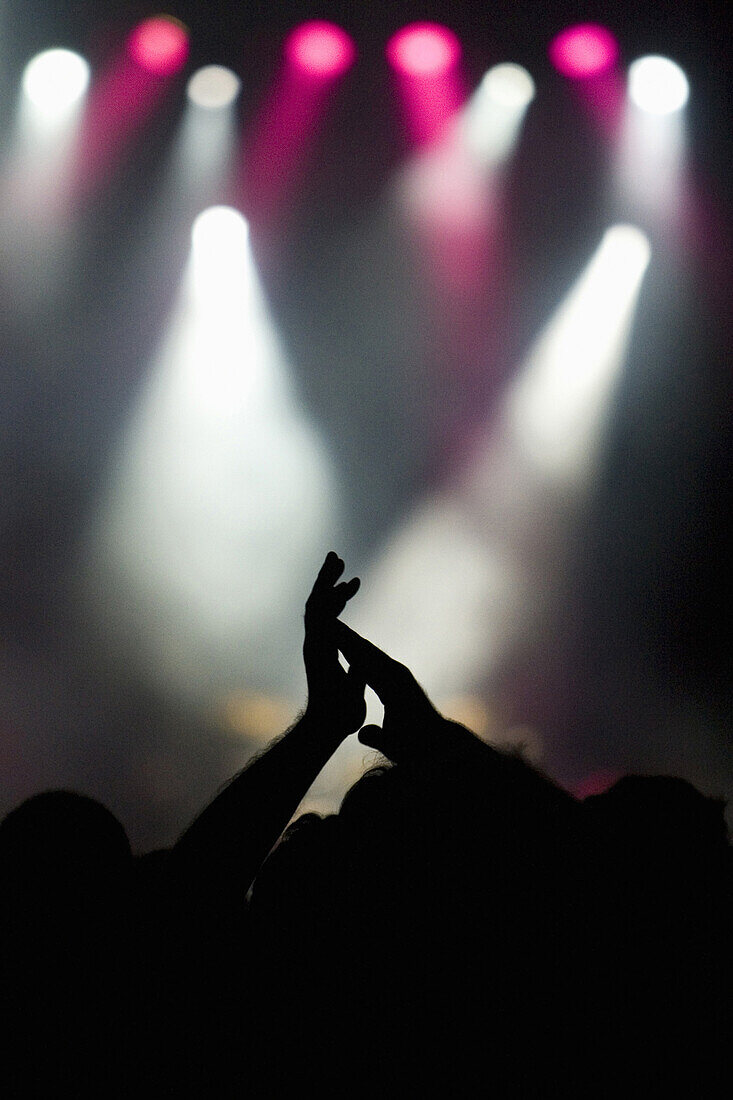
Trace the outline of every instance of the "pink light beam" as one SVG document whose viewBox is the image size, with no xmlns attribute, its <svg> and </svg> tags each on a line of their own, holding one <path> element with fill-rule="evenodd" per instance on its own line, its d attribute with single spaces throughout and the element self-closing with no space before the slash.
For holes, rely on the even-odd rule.
<svg viewBox="0 0 733 1100">
<path fill-rule="evenodd" d="M 343 29 L 328 21 L 314 20 L 301 25 L 291 32 L 285 44 L 285 55 L 288 63 L 306 75 L 318 79 L 335 79 L 345 73 L 352 65 L 356 56 L 356 50 L 352 39 Z"/>
<path fill-rule="evenodd" d="M 244 199 L 250 222 L 258 229 L 273 229 L 287 202 L 293 194 L 315 140 L 337 80 L 345 74 L 355 60 L 356 50 L 353 41 L 344 30 L 332 23 L 316 20 L 299 25 L 291 32 L 284 43 L 284 59 L 253 129 L 253 136 L 246 154 L 243 179 Z"/>
<path fill-rule="evenodd" d="M 608 72 L 616 62 L 619 54 L 618 44 L 612 33 L 606 28 L 598 24 L 586 23 L 566 28 L 552 39 L 548 51 L 551 62 L 561 74 L 572 79 L 581 80 Z"/>
<path fill-rule="evenodd" d="M 394 34 L 387 44 L 387 57 L 390 64 L 396 71 L 410 77 L 433 77 L 445 75 L 455 68 L 460 58 L 461 52 L 460 44 L 456 36 L 447 28 L 436 23 L 422 22 L 408 25 Z"/>
<path fill-rule="evenodd" d="M 434 143 L 443 136 L 450 122 L 463 104 L 465 93 L 459 70 L 461 51 L 460 42 L 453 32 L 439 24 L 423 22 L 409 25 L 396 32 L 387 43 L 386 52 L 387 59 L 395 74 L 402 103 L 408 135 L 415 145 L 422 146 Z"/>
<path fill-rule="evenodd" d="M 149 73 L 159 76 L 170 76 L 180 71 L 187 59 L 189 48 L 189 35 L 184 25 L 172 17 L 166 16 L 156 16 L 145 20 L 135 27 L 128 39 L 128 51 L 131 58 L 142 68 Z"/>
<path fill-rule="evenodd" d="M 92 83 L 70 161 L 73 166 L 68 179 L 59 184 L 60 197 L 67 209 L 76 210 L 90 200 L 106 185 L 127 154 L 131 145 L 171 88 L 173 78 L 184 65 L 188 56 L 189 35 L 184 25 L 171 17 L 159 16 L 144 21 L 135 27 L 115 55 L 108 60 Z"/>
</svg>

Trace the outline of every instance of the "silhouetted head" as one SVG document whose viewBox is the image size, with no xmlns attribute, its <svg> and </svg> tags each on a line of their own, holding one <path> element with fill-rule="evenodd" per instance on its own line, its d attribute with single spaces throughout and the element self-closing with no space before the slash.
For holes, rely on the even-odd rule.
<svg viewBox="0 0 733 1100">
<path fill-rule="evenodd" d="M 10 812 L 0 824 L 0 884 L 20 902 L 46 897 L 58 907 L 73 901 L 105 896 L 115 892 L 131 872 L 132 860 L 129 842 L 124 829 L 112 813 L 96 800 L 73 792 L 57 790 L 35 795 Z"/>
<path fill-rule="evenodd" d="M 588 798 L 585 804 L 597 821 L 611 830 L 620 841 L 625 840 L 633 847 L 659 845 L 674 851 L 678 858 L 682 853 L 716 848 L 723 849 L 727 844 L 724 801 L 704 796 L 687 780 L 670 776 L 637 776 L 625 776 L 603 794 Z"/>
</svg>

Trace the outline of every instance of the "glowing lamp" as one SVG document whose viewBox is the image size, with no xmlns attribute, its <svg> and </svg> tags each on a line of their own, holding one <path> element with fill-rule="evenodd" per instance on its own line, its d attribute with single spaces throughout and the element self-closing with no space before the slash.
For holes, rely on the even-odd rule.
<svg viewBox="0 0 733 1100">
<path fill-rule="evenodd" d="M 610 69 L 616 61 L 619 53 L 617 41 L 608 29 L 598 24 L 586 23 L 566 28 L 553 39 L 549 47 L 549 56 L 552 63 L 561 74 L 574 79 L 581 79 L 596 76 Z"/>
<path fill-rule="evenodd" d="M 333 79 L 343 74 L 353 64 L 356 53 L 353 41 L 345 31 L 333 23 L 320 20 L 314 20 L 305 23 L 294 29 L 288 37 L 285 44 L 285 55 L 290 64 L 308 76 L 325 79 Z"/>
<path fill-rule="evenodd" d="M 535 94 L 535 84 L 529 72 L 521 66 L 513 63 L 502 63 L 491 68 L 484 77 L 481 83 L 481 94 L 502 107 L 513 109 L 519 109 L 526 108 L 533 99 Z"/>
<path fill-rule="evenodd" d="M 628 75 L 628 92 L 631 99 L 640 109 L 650 114 L 661 115 L 671 114 L 683 108 L 689 98 L 689 85 L 683 70 L 673 61 L 662 56 L 650 55 L 641 58 L 631 64 Z"/>
<path fill-rule="evenodd" d="M 193 286 L 199 306 L 218 312 L 234 307 L 241 309 L 242 305 L 241 294 L 248 285 L 251 265 L 248 222 L 238 210 L 222 205 L 207 208 L 195 220 L 192 227 L 192 266 Z"/>
<path fill-rule="evenodd" d="M 187 86 L 187 94 L 192 103 L 207 110 L 221 110 L 231 105 L 235 100 L 239 92 L 241 83 L 238 77 L 230 69 L 217 65 L 210 65 L 197 70 L 190 79 Z"/>
<path fill-rule="evenodd" d="M 651 252 L 649 240 L 644 232 L 632 224 L 616 224 L 606 231 L 601 243 L 601 250 L 606 257 L 610 257 L 609 270 L 612 275 L 622 277 L 629 272 L 643 272 L 649 263 Z"/>
<path fill-rule="evenodd" d="M 442 25 L 426 22 L 410 24 L 397 32 L 389 40 L 386 48 L 387 58 L 391 66 L 398 72 L 411 77 L 429 77 L 447 74 L 455 67 L 460 57 L 461 49 L 459 41 L 454 33 Z"/>
<path fill-rule="evenodd" d="M 88 86 L 90 72 L 88 63 L 79 55 L 69 50 L 58 48 L 47 50 L 35 56 L 25 68 L 22 79 L 23 92 L 33 105 L 46 115 L 61 116 L 65 114 L 80 101 Z"/>
<path fill-rule="evenodd" d="M 246 218 L 233 207 L 221 205 L 208 208 L 198 215 L 192 226 L 192 245 L 195 256 L 206 256 L 215 251 L 229 253 L 248 246 L 248 224 Z"/>
<path fill-rule="evenodd" d="M 189 35 L 184 25 L 172 17 L 166 16 L 157 16 L 145 20 L 133 30 L 128 40 L 128 50 L 130 55 L 139 66 L 151 74 L 162 76 L 171 76 L 182 68 L 187 59 Z"/>
</svg>

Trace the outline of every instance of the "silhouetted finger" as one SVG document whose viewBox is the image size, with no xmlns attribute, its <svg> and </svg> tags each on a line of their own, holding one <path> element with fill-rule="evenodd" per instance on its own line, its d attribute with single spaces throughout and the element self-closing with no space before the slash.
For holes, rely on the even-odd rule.
<svg viewBox="0 0 733 1100">
<path fill-rule="evenodd" d="M 384 704 L 405 701 L 405 694 L 424 698 L 424 694 L 409 669 L 404 665 L 390 657 L 376 646 L 362 637 L 339 620 L 336 624 L 336 635 L 339 647 L 350 664 L 355 663 L 362 668 L 367 681 Z"/>
<path fill-rule="evenodd" d="M 316 578 L 314 586 L 314 590 L 326 589 L 334 584 L 342 573 L 345 567 L 344 562 L 334 551 L 329 551 Z"/>
<path fill-rule="evenodd" d="M 357 576 L 349 581 L 336 585 L 333 591 L 333 604 L 330 610 L 336 617 L 342 612 L 346 604 L 356 593 L 360 586 L 360 580 Z"/>
<path fill-rule="evenodd" d="M 321 610 L 323 603 L 333 594 L 333 587 L 344 569 L 344 563 L 334 551 L 329 551 L 318 573 L 306 603 L 306 611 L 309 616 L 315 611 Z"/>
</svg>

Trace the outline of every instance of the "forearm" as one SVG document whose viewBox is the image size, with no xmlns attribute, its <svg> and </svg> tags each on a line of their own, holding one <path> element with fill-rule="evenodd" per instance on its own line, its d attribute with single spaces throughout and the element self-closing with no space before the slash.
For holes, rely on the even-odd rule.
<svg viewBox="0 0 733 1100">
<path fill-rule="evenodd" d="M 219 867 L 225 874 L 232 874 L 247 887 L 251 882 L 316 777 L 348 732 L 338 729 L 307 710 L 289 731 L 276 740 L 232 779 L 186 830 L 175 846 L 176 855 L 209 864 L 214 874 Z"/>
</svg>

